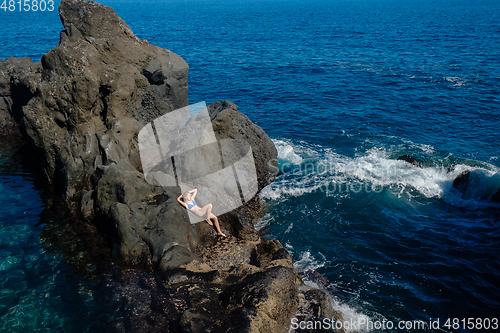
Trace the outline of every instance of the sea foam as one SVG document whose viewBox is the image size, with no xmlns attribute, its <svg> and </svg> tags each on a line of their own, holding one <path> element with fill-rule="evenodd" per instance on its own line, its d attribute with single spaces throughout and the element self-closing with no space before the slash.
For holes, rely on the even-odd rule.
<svg viewBox="0 0 500 333">
<path fill-rule="evenodd" d="M 398 151 L 402 154 L 403 148 L 409 147 L 407 142 L 404 146 L 374 147 L 353 156 L 339 154 L 330 148 L 283 140 L 274 140 L 278 153 L 281 169 L 285 164 L 289 169 L 279 175 L 276 180 L 261 192 L 261 198 L 280 201 L 293 197 L 299 197 L 305 194 L 320 191 L 328 195 L 348 195 L 353 192 L 380 192 L 387 188 L 399 198 L 410 200 L 417 194 L 424 197 L 442 199 L 449 204 L 476 209 L 498 205 L 489 201 L 491 197 L 500 187 L 500 177 L 499 168 L 489 163 L 464 160 L 455 164 L 443 163 L 442 158 L 436 157 L 437 153 L 434 147 L 427 145 L 412 145 L 412 149 L 432 160 L 429 165 L 420 168 L 403 161 L 397 160 Z M 453 182 L 463 171 L 471 171 L 468 189 L 462 193 L 453 188 Z"/>
<path fill-rule="evenodd" d="M 333 294 L 324 288 L 327 286 L 323 286 L 316 282 L 308 279 L 306 274 L 301 274 L 304 283 L 312 288 L 322 289 L 330 295 L 331 305 L 333 310 L 341 314 L 343 321 L 349 323 L 349 324 L 343 326 L 347 333 L 356 332 L 370 332 L 364 327 L 350 327 L 350 323 L 359 323 L 368 322 L 371 318 L 355 309 L 355 308 L 337 299 Z M 325 257 L 320 253 L 321 259 L 316 259 L 310 251 L 305 251 L 300 254 L 300 258 L 294 262 L 294 267 L 299 274 L 309 271 L 314 271 L 325 266 L 327 262 Z"/>
</svg>

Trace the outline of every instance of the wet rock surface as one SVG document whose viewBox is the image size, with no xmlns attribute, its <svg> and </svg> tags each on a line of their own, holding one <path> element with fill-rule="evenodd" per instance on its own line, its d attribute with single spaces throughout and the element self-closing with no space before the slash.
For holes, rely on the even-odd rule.
<svg viewBox="0 0 500 333">
<path fill-rule="evenodd" d="M 500 203 L 500 190 L 498 186 L 499 173 L 492 176 L 482 170 L 473 170 L 465 170 L 456 177 L 453 182 L 453 187 L 460 195 L 464 199 L 468 199 L 486 201 L 490 201 L 496 203 Z"/>
<path fill-rule="evenodd" d="M 422 163 L 420 160 L 409 155 L 402 155 L 398 157 L 397 160 L 401 160 L 413 165 L 417 167 L 422 167 Z"/>
<path fill-rule="evenodd" d="M 298 296 L 299 302 L 298 309 L 292 318 L 289 333 L 329 333 L 333 332 L 340 333 L 345 333 L 344 319 L 341 313 L 334 309 L 332 299 L 329 292 L 329 287 L 330 283 L 327 278 L 316 271 L 299 272 L 299 277 L 304 280 L 318 287 L 313 287 L 307 284 L 302 284 L 298 286 L 299 292 Z"/>
<path fill-rule="evenodd" d="M 28 58 L 0 60 L 0 133 L 23 138 L 27 141 L 52 194 L 65 204 L 65 211 L 100 234 L 110 245 L 109 251 L 123 270 L 119 273 L 124 283 L 110 282 L 108 287 L 124 316 L 104 326 L 111 331 L 150 332 L 284 332 L 299 303 L 298 288 L 303 284 L 293 268 L 291 257 L 278 241 L 262 242 L 252 222 L 262 212 L 258 196 L 231 212 L 218 217 L 227 239 L 218 238 L 214 228 L 204 222 L 191 224 L 186 211 L 175 199 L 181 194 L 179 188 L 152 186 L 145 181 L 138 146 L 138 133 L 142 127 L 164 114 L 188 105 L 188 65 L 180 56 L 137 38 L 123 20 L 110 8 L 91 1 L 68 0 L 61 2 L 59 9 L 64 28 L 59 45 L 47 53 L 35 64 Z M 230 101 L 220 101 L 207 106 L 217 140 L 234 139 L 246 141 L 252 148 L 259 191 L 275 179 L 278 154 L 271 140 L 260 127 L 254 124 Z M 96 322 L 96 330 L 105 329 Z"/>
<path fill-rule="evenodd" d="M 455 178 L 453 182 L 453 188 L 454 188 L 461 192 L 465 192 L 467 189 L 469 185 L 470 174 L 470 170 L 465 170 L 467 171 L 464 171 Z"/>
</svg>

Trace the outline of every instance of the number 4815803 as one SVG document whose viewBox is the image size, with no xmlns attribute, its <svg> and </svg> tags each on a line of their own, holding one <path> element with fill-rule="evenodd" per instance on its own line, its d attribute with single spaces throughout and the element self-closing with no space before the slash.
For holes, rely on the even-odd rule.
<svg viewBox="0 0 500 333">
<path fill-rule="evenodd" d="M 31 11 L 52 11 L 55 9 L 53 0 L 3 0 L 2 5 L 1 3 L 0 9 L 11 11 L 11 12 L 16 11 L 24 12 Z"/>
</svg>

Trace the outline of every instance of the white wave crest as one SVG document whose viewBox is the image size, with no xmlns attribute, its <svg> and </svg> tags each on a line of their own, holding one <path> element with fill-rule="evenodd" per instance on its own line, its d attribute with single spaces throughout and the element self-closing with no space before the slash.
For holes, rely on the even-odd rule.
<svg viewBox="0 0 500 333">
<path fill-rule="evenodd" d="M 281 201 L 291 197 L 297 197 L 320 190 L 327 195 L 348 195 L 362 191 L 375 192 L 388 189 L 400 198 L 404 195 L 410 199 L 418 193 L 428 198 L 443 198 L 448 203 L 464 206 L 464 200 L 485 200 L 493 194 L 494 187 L 500 187 L 500 176 L 494 176 L 500 169 L 488 163 L 481 163 L 480 167 L 463 164 L 454 165 L 453 167 L 443 166 L 416 167 L 404 161 L 397 160 L 394 156 L 394 150 L 376 147 L 354 157 L 340 155 L 328 148 L 306 146 L 301 149 L 298 145 L 288 144 L 293 147 L 293 151 L 304 151 L 307 155 L 299 166 L 290 172 L 281 175 L 261 192 L 261 198 Z M 452 189 L 454 179 L 461 173 L 468 170 L 475 174 L 471 179 L 470 194 L 463 195 Z M 412 145 L 421 151 L 422 155 L 430 155 L 435 151 L 434 147 L 427 145 Z M 311 153 L 312 148 L 316 151 Z"/>
<path fill-rule="evenodd" d="M 267 226 L 272 222 L 274 221 L 274 217 L 270 214 L 268 213 L 263 216 L 255 223 L 254 228 L 258 231 L 259 231 Z"/>
<path fill-rule="evenodd" d="M 453 86 L 455 86 L 457 87 L 465 85 L 468 81 L 462 78 L 456 76 L 454 77 L 444 77 L 444 80 L 453 84 Z"/>
<path fill-rule="evenodd" d="M 278 152 L 278 158 L 289 162 L 295 164 L 300 164 L 302 161 L 302 157 L 295 153 L 293 145 L 288 141 L 274 139 L 272 140 Z"/>
<path fill-rule="evenodd" d="M 306 276 L 302 276 L 304 283 L 312 288 L 322 289 L 330 295 L 331 305 L 333 310 L 341 314 L 343 320 L 342 325 L 346 333 L 361 332 L 367 332 L 371 331 L 367 327 L 362 325 L 362 323 L 366 323 L 370 321 L 370 317 L 360 312 L 347 304 L 340 301 L 338 299 L 322 286 L 318 285 L 316 282 L 308 280 Z M 312 271 L 325 266 L 326 262 L 326 258 L 320 253 L 318 254 L 322 256 L 321 260 L 316 259 L 311 253 L 310 251 L 305 251 L 300 254 L 300 259 L 294 262 L 294 267 L 298 273 Z M 351 325 L 355 322 L 354 326 Z"/>
<path fill-rule="evenodd" d="M 326 260 L 324 256 L 323 256 L 322 260 L 318 260 L 312 255 L 310 251 L 305 251 L 300 254 L 300 259 L 294 262 L 294 267 L 296 271 L 300 273 L 300 272 L 313 271 L 318 269 L 319 268 L 324 267 Z M 322 255 L 321 252 L 320 255 Z"/>
<path fill-rule="evenodd" d="M 341 325 L 347 333 L 362 332 L 370 332 L 367 326 L 362 324 L 372 321 L 370 317 L 364 314 L 359 312 L 355 309 L 346 304 L 339 301 L 334 297 L 331 297 L 333 310 L 341 313 L 343 319 L 345 324 Z M 350 325 L 350 323 L 355 323 L 358 325 Z"/>
</svg>

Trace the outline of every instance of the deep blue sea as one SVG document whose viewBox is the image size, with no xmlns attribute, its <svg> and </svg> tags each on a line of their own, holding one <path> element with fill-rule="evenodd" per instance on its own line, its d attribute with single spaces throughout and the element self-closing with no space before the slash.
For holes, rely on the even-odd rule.
<svg viewBox="0 0 500 333">
<path fill-rule="evenodd" d="M 229 99 L 270 135 L 279 152 L 280 176 L 260 194 L 268 209 L 257 225 L 265 238 L 278 238 L 292 254 L 298 271 L 315 269 L 329 279 L 328 289 L 334 296 L 334 307 L 347 318 L 377 321 L 440 320 L 441 329 L 426 328 L 421 332 L 457 332 L 480 331 L 442 326 L 447 319 L 500 318 L 500 205 L 488 201 L 500 185 L 500 0 L 244 0 L 138 1 L 102 0 L 115 9 L 139 38 L 177 53 L 189 63 L 190 103 Z M 107 316 L 119 316 L 119 308 L 114 310 L 99 305 L 97 283 L 75 273 L 55 246 L 44 244 L 43 231 L 48 222 L 39 218 L 45 204 L 32 176 L 10 155 L 3 152 L 0 156 L 0 330 L 7 332 L 91 332 L 105 326 Z M 62 27 L 57 12 L 15 13 L 0 11 L 0 58 L 28 56 L 35 61 L 57 44 Z M 464 170 L 471 170 L 471 186 L 463 195 L 452 188 L 453 179 Z M 424 168 L 416 168 L 396 158 L 407 153 L 423 161 Z"/>
</svg>

